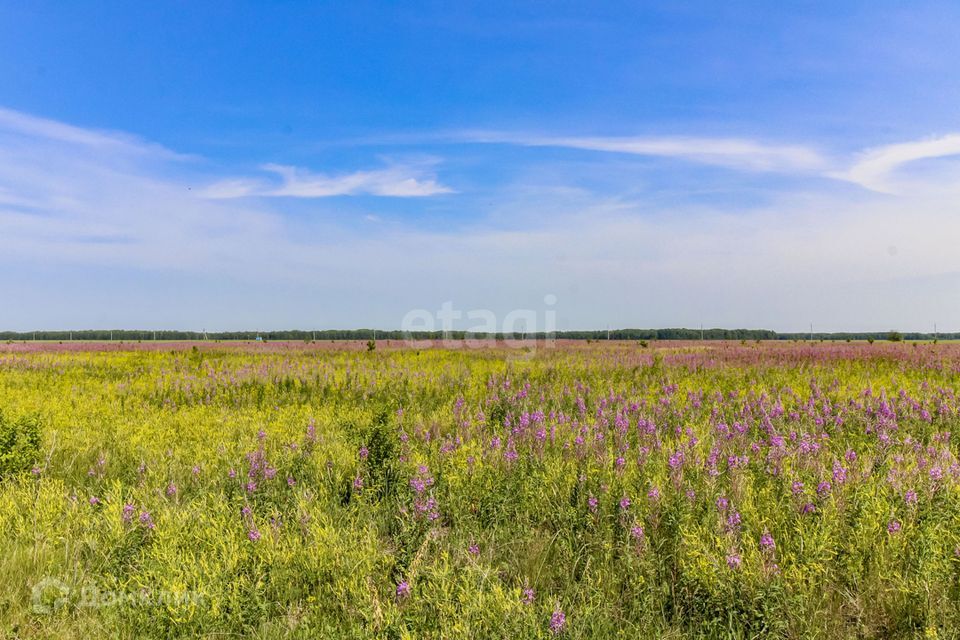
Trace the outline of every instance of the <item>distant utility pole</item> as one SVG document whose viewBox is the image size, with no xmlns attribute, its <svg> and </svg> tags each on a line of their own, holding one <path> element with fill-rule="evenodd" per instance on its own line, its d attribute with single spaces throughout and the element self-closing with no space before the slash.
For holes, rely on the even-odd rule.
<svg viewBox="0 0 960 640">
<path fill-rule="evenodd" d="M 812 343 L 814 339 L 813 336 L 813 324 L 811 321 L 810 326 L 810 340 Z"/>
<path fill-rule="evenodd" d="M 700 327 L 700 340 L 703 341 L 704 339 L 704 334 L 703 325 L 701 322 Z"/>
<path fill-rule="evenodd" d="M 934 326 L 934 333 L 935 341 L 938 341 L 938 334 L 937 325 L 935 321 Z"/>
<path fill-rule="evenodd" d="M 607 339 L 609 342 L 610 338 L 610 328 L 608 324 L 607 331 Z"/>
</svg>

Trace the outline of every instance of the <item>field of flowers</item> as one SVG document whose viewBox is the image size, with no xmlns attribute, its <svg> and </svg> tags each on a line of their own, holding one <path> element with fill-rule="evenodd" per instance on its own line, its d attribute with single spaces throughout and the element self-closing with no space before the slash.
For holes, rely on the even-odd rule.
<svg viewBox="0 0 960 640">
<path fill-rule="evenodd" d="M 0 353 L 0 636 L 28 638 L 148 637 L 511 638 L 844 638 L 956 637 L 960 628 L 960 467 L 954 430 L 960 432 L 960 344 L 635 343 L 562 343 L 553 348 L 419 349 L 380 344 L 371 352 L 361 344 L 133 345 L 6 344 Z"/>
</svg>

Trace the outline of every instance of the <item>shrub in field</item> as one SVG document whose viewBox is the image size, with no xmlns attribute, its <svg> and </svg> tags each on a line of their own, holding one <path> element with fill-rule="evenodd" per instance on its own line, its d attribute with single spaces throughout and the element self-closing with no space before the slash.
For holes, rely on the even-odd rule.
<svg viewBox="0 0 960 640">
<path fill-rule="evenodd" d="M 39 460 L 41 443 L 41 426 L 37 417 L 25 416 L 15 420 L 7 418 L 0 410 L 0 479 L 9 475 L 30 470 Z"/>
</svg>

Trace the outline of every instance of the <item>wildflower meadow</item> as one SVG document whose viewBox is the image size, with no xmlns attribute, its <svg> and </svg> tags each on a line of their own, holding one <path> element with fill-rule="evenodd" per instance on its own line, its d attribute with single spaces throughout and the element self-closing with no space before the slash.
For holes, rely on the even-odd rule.
<svg viewBox="0 0 960 640">
<path fill-rule="evenodd" d="M 944 638 L 960 636 L 960 466 L 955 432 L 960 428 L 960 344 L 898 343 L 561 341 L 549 348 L 433 348 L 395 343 L 86 343 L 11 343 L 0 346 L 0 631 L 10 638 L 178 637 L 331 638 Z"/>
</svg>

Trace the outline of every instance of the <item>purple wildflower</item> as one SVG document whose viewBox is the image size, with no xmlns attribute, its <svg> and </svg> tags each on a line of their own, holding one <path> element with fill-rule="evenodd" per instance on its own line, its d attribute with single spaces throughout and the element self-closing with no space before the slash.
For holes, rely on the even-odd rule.
<svg viewBox="0 0 960 640">
<path fill-rule="evenodd" d="M 260 541 L 261 535 L 257 528 L 254 527 L 249 530 L 247 536 L 250 541 L 255 542 Z"/>
<path fill-rule="evenodd" d="M 732 570 L 736 570 L 740 568 L 742 561 L 740 556 L 735 552 L 731 552 L 726 558 L 726 562 L 728 567 Z"/>
<path fill-rule="evenodd" d="M 769 532 L 765 532 L 760 539 L 760 545 L 762 549 L 770 551 L 774 550 L 776 546 L 774 540 L 772 536 Z"/>
<path fill-rule="evenodd" d="M 889 534 L 894 534 L 898 533 L 901 529 L 901 523 L 896 520 L 891 520 L 887 526 L 887 530 Z"/>
<path fill-rule="evenodd" d="M 551 631 L 555 634 L 561 633 L 565 627 L 566 621 L 565 613 L 557 605 L 551 617 L 550 626 Z"/>
<path fill-rule="evenodd" d="M 409 596 L 411 590 L 410 586 L 406 580 L 399 582 L 396 588 L 396 597 L 399 599 Z"/>
<path fill-rule="evenodd" d="M 523 589 L 523 603 L 527 605 L 531 605 L 535 600 L 535 592 L 533 588 L 527 587 Z"/>
</svg>

